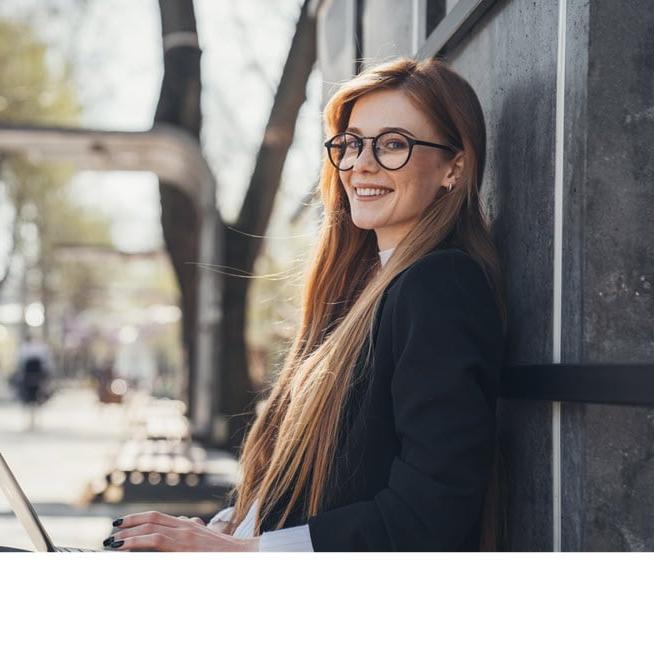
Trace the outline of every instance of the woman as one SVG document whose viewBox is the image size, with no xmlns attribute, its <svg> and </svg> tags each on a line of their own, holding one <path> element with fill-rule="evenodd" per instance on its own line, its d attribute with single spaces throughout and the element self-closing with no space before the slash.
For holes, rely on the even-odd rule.
<svg viewBox="0 0 654 654">
<path fill-rule="evenodd" d="M 234 491 L 236 504 L 220 512 L 209 524 L 154 512 L 125 516 L 110 546 L 125 550 L 303 550 L 326 551 L 385 550 L 480 550 L 483 503 L 489 486 L 495 443 L 495 410 L 507 323 L 498 258 L 478 193 L 485 163 L 485 130 L 482 110 L 472 88 L 443 62 L 402 58 L 370 69 L 343 85 L 327 104 L 324 115 L 328 137 L 320 187 L 325 211 L 321 234 L 306 285 L 301 325 L 278 378 L 247 436 L 241 455 L 243 477 Z"/>
</svg>

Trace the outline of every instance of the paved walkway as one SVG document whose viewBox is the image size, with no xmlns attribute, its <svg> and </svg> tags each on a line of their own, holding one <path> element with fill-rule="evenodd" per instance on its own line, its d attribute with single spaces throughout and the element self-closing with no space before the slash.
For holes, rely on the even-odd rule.
<svg viewBox="0 0 654 654">
<path fill-rule="evenodd" d="M 82 499 L 88 495 L 89 483 L 101 477 L 110 469 L 122 444 L 130 436 L 130 405 L 100 405 L 93 390 L 81 388 L 59 391 L 40 411 L 35 429 L 29 430 L 29 418 L 21 405 L 7 400 L 0 402 L 0 451 L 8 462 L 25 493 L 29 497 L 54 543 L 58 545 L 88 548 L 101 548 L 101 541 L 112 531 L 111 522 L 116 515 L 155 508 L 175 514 L 196 514 L 211 511 L 215 506 L 181 505 L 174 506 L 85 504 Z M 0 546 L 34 549 L 29 539 L 13 514 L 3 494 L 0 490 Z"/>
</svg>

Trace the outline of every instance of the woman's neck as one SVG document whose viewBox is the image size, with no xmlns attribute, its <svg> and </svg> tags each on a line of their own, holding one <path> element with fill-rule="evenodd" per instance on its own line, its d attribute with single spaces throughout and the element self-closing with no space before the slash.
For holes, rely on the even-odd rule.
<svg viewBox="0 0 654 654">
<path fill-rule="evenodd" d="M 380 259 L 381 267 L 383 267 L 386 263 L 392 254 L 395 248 L 396 247 L 392 247 L 384 250 L 380 250 L 378 253 Z"/>
</svg>

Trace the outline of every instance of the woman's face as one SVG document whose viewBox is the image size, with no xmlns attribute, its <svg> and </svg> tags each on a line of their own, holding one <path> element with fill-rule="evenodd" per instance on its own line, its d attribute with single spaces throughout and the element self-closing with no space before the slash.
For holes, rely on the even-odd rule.
<svg viewBox="0 0 654 654">
<path fill-rule="evenodd" d="M 462 168 L 462 152 L 452 160 L 447 160 L 447 152 L 426 146 L 416 145 L 407 164 L 397 170 L 388 170 L 379 165 L 373 155 L 370 140 L 365 140 L 363 150 L 351 170 L 338 172 L 349 200 L 352 220 L 359 229 L 375 229 L 379 250 L 393 248 L 413 227 L 422 211 L 432 202 L 441 187 L 447 187 L 450 182 L 454 186 Z M 367 94 L 358 99 L 353 106 L 347 130 L 360 136 L 373 137 L 384 131 L 400 129 L 413 138 L 441 144 L 447 144 L 426 115 L 413 104 L 405 93 L 398 89 L 382 89 Z M 364 195 L 367 189 L 380 189 L 382 194 Z"/>
</svg>

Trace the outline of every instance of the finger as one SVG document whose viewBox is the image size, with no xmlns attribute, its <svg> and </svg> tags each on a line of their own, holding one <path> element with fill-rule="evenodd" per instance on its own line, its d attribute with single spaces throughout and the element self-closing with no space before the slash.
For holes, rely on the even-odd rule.
<svg viewBox="0 0 654 654">
<path fill-rule="evenodd" d="M 171 527 L 177 527 L 184 526 L 185 523 L 178 518 L 173 516 L 156 511 L 149 511 L 139 513 L 129 514 L 113 522 L 114 526 L 123 528 L 130 527 L 134 527 L 143 524 L 153 524 Z"/>
<path fill-rule="evenodd" d="M 114 542 L 118 547 L 112 547 L 117 551 L 167 551 L 165 552 L 179 551 L 180 548 L 175 548 L 175 541 L 169 537 L 161 533 L 152 533 L 150 534 L 142 535 L 125 538 Z"/>
<path fill-rule="evenodd" d="M 147 535 L 160 534 L 173 539 L 177 539 L 181 537 L 183 532 L 180 528 L 170 527 L 154 524 L 144 524 L 125 529 L 123 528 L 113 534 L 108 540 L 115 542 L 131 538 Z M 185 526 L 189 530 L 193 528 L 187 522 Z M 109 546 L 111 546 L 111 542 L 108 542 Z"/>
</svg>

